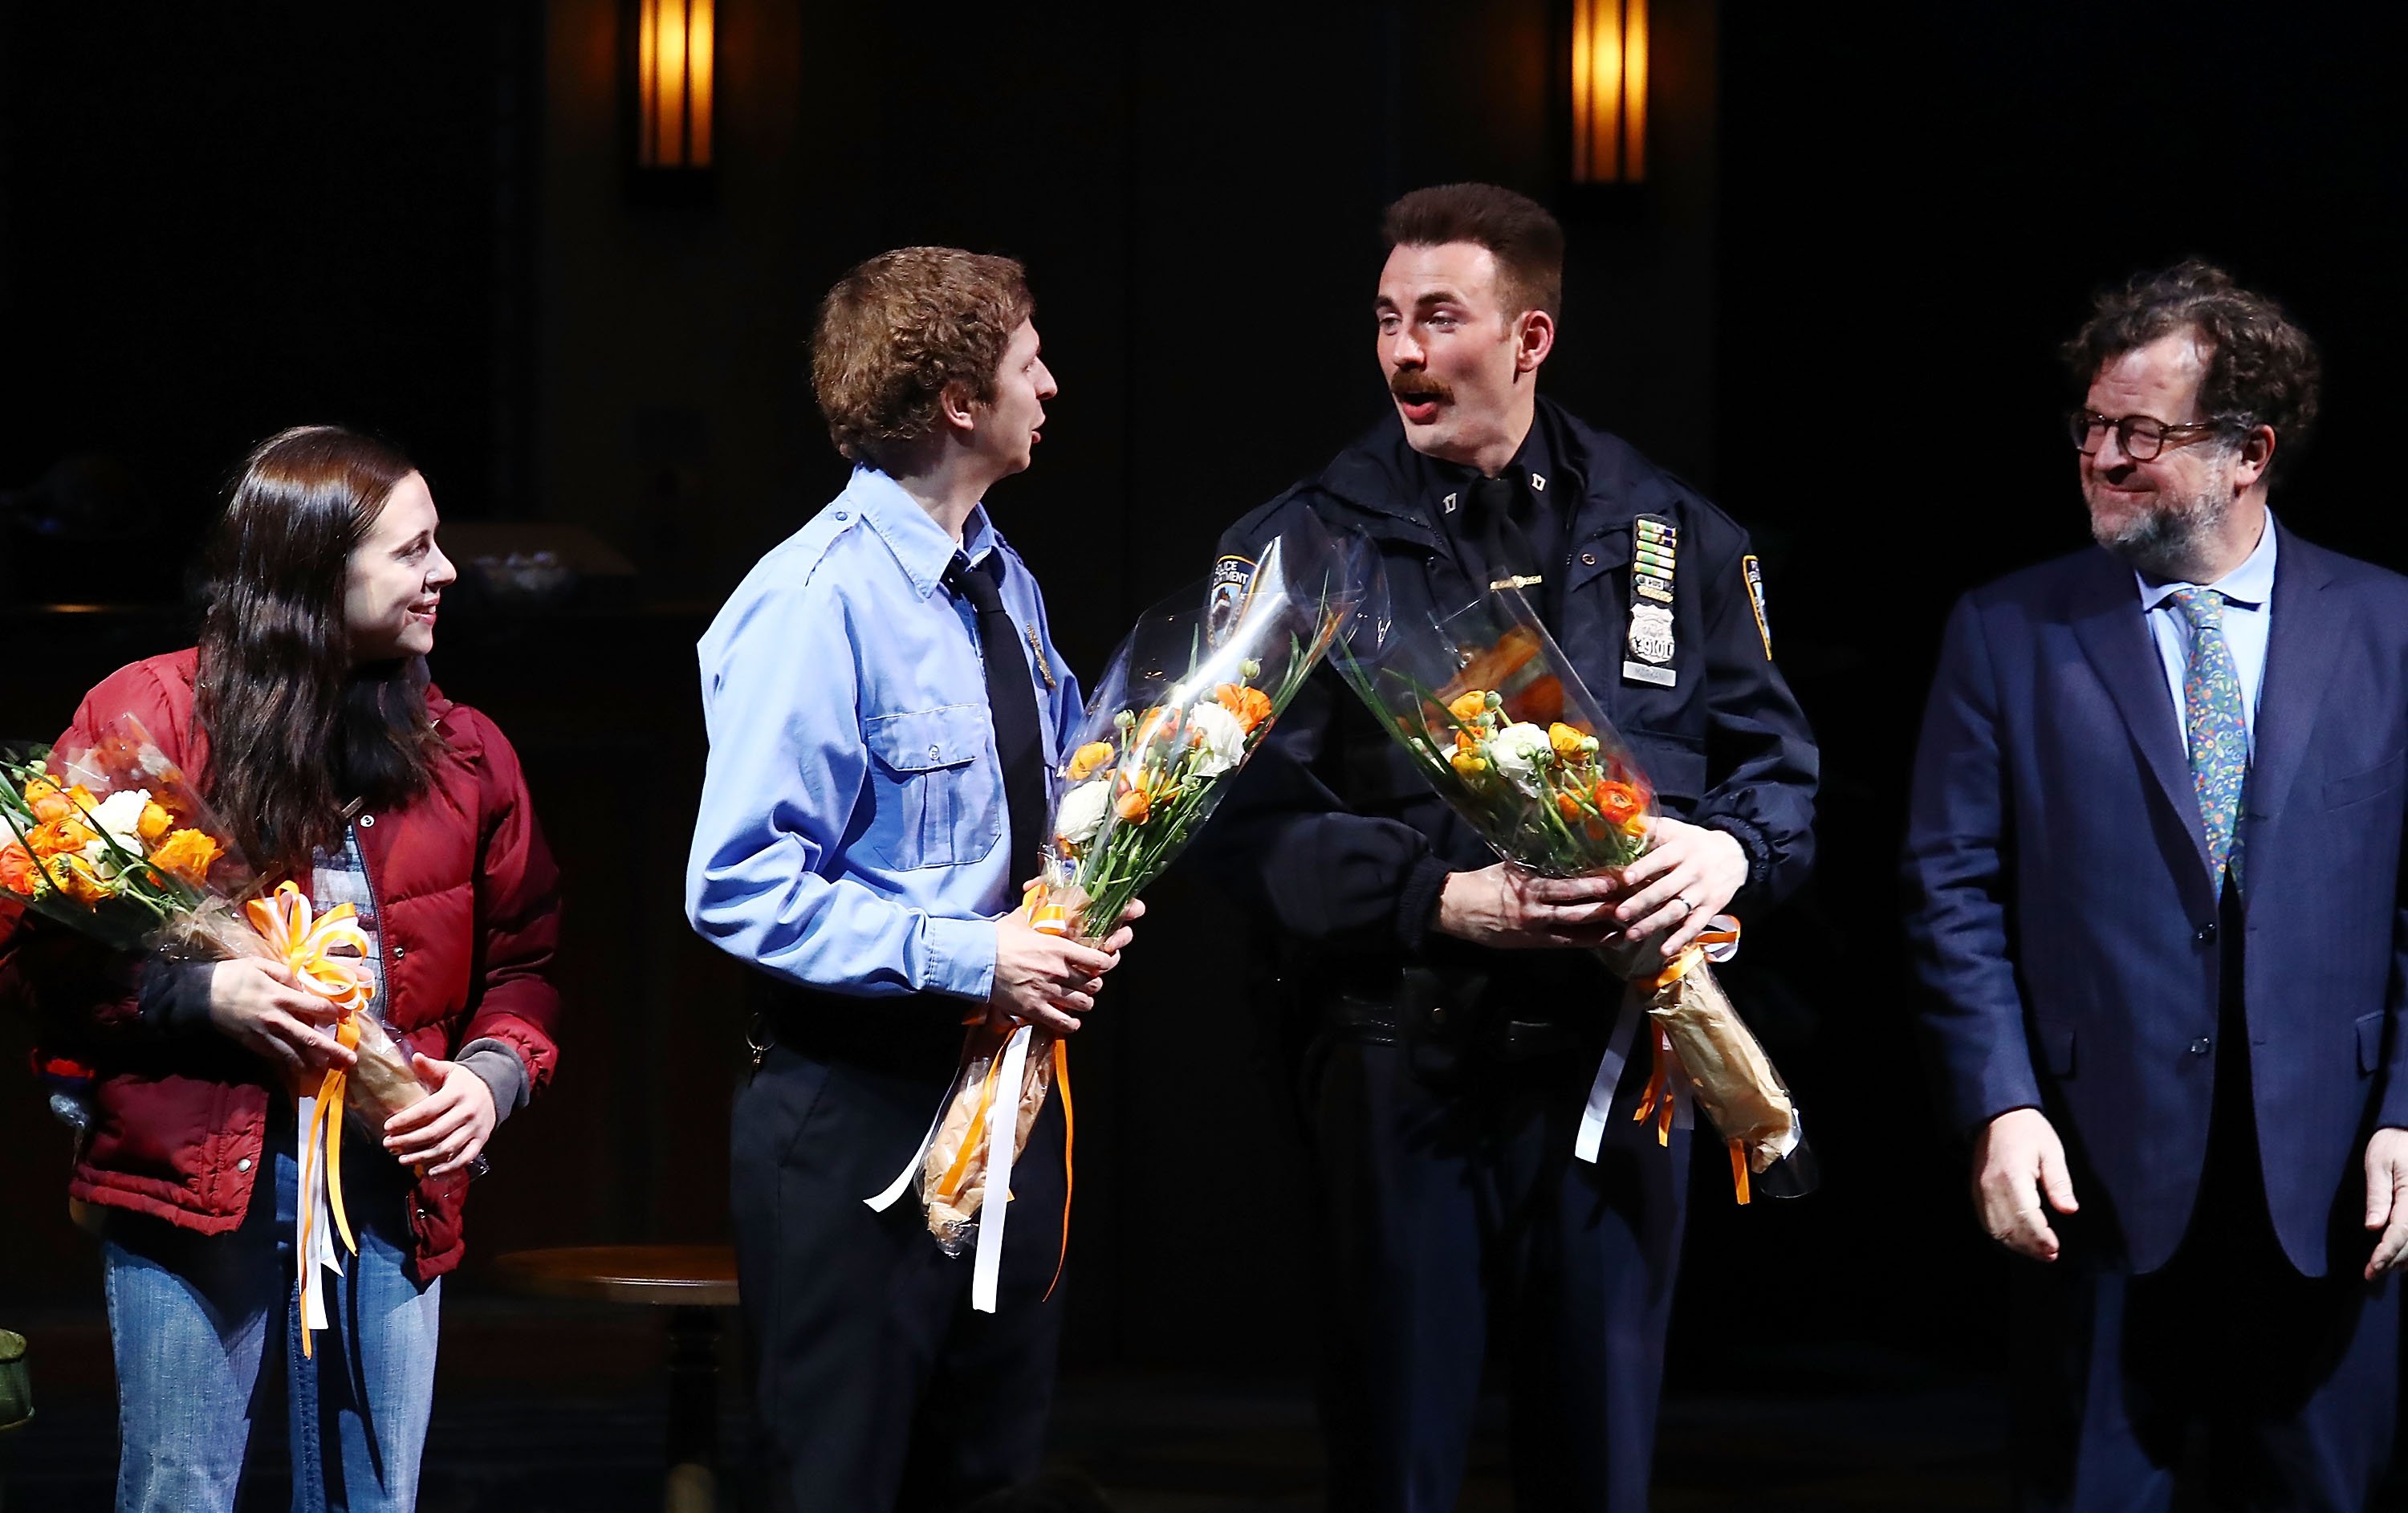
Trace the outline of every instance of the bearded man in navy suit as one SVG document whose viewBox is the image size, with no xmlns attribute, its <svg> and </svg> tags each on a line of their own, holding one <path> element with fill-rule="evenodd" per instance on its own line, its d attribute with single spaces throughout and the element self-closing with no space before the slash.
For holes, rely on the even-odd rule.
<svg viewBox="0 0 2408 1513">
<path fill-rule="evenodd" d="M 2271 469 L 2300 443 L 2316 407 L 2315 349 L 2273 304 L 2195 261 L 2106 293 L 2066 354 L 2086 394 L 2070 425 L 2097 547 L 2011 576 L 1966 596 L 1951 616 L 1917 753 L 1906 860 L 1914 942 L 1946 1112 L 1973 1144 L 1974 1199 L 1986 1232 L 2014 1253 L 2017 1506 L 2037 1509 L 2164 1509 L 2191 1477 L 2219 1507 L 2362 1509 L 2387 1460 L 2397 1391 L 2398 1293 L 2389 1273 L 2408 1243 L 2408 1042 L 2403 1040 L 2402 780 L 2408 780 L 2408 579 L 2302 541 L 2269 511 Z"/>
</svg>

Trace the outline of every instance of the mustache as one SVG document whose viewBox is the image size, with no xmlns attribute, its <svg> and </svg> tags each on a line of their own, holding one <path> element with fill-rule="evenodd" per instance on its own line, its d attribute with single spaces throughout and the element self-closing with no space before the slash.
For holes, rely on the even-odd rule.
<svg viewBox="0 0 2408 1513">
<path fill-rule="evenodd" d="M 1422 370 L 1401 370 L 1392 377 L 1388 386 L 1393 396 L 1401 401 L 1413 402 L 1427 400 L 1451 401 L 1454 396 L 1451 386 Z"/>
</svg>

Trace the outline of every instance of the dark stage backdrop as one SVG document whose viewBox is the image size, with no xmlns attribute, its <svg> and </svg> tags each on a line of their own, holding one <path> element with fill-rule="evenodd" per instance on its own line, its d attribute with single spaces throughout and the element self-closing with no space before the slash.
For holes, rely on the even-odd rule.
<svg viewBox="0 0 2408 1513">
<path fill-rule="evenodd" d="M 410 7 L 0 7 L 0 737 L 54 732 L 78 692 L 117 662 L 182 643 L 173 602 L 185 554 L 245 446 L 281 425 L 333 418 L 385 431 L 420 457 L 448 518 L 581 526 L 638 563 L 633 591 L 556 614 L 448 613 L 437 676 L 518 738 L 571 880 L 569 1035 L 558 1091 L 506 1130 L 473 1212 L 476 1259 L 512 1246 L 723 1235 L 725 1104 L 742 1064 L 743 977 L 684 932 L 677 885 L 701 752 L 689 646 L 725 589 L 842 482 L 810 402 L 803 346 L 818 293 L 861 256 L 901 242 L 949 241 L 1026 259 L 1059 397 L 1035 469 L 996 490 L 996 516 L 1043 577 L 1065 649 L 1090 671 L 1139 609 L 1202 572 L 1216 534 L 1382 412 L 1368 321 L 1380 206 L 1418 183 L 1489 177 L 1549 201 L 1573 239 L 1553 393 L 1699 482 L 1759 534 L 1777 640 L 1828 751 L 1822 877 L 1799 906 L 1752 927 L 1731 980 L 1800 1092 L 1829 1185 L 1809 1203 L 1735 1210 L 1703 1162 L 1674 1372 L 1730 1349 L 1850 1339 L 1975 1364 L 1994 1357 L 2000 1269 L 1965 1220 L 1962 1151 L 1931 1122 L 1911 1039 L 1892 878 L 1904 768 L 1941 614 L 1962 588 L 2084 540 L 2052 350 L 2099 282 L 2196 250 L 2288 299 L 2330 356 L 2324 432 L 2275 502 L 2308 535 L 2384 562 L 2408 562 L 2382 452 L 2398 409 L 2404 132 L 2351 9 L 2206 6 L 2141 23 L 2066 2 L 1846 8 L 1657 0 L 1651 181 L 1636 191 L 1568 187 L 1548 0 L 990 10 L 722 0 L 720 167 L 699 204 L 659 204 L 629 193 L 616 0 Z M 1307 1207 L 1278 1037 L 1243 991 L 1244 935 L 1200 889 L 1174 879 L 1078 1058 L 1085 1152 L 1073 1264 L 1073 1351 L 1085 1360 L 1291 1369 L 1310 1353 Z M 22 1025 L 0 1035 L 0 1306 L 95 1306 L 90 1253 L 59 1213 L 64 1144 L 17 1070 Z M 29 607 L 132 597 L 162 608 L 66 619 Z"/>
</svg>

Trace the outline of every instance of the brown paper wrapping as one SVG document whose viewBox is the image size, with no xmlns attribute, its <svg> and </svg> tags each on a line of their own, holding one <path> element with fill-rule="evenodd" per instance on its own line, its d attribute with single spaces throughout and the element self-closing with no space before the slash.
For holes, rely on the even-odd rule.
<svg viewBox="0 0 2408 1513">
<path fill-rule="evenodd" d="M 1706 963 L 1698 960 L 1675 981 L 1652 989 L 1634 981 L 1629 991 L 1642 994 L 1649 1019 L 1664 1032 L 1679 1063 L 1675 1073 L 1685 1078 L 1697 1103 L 1724 1138 L 1743 1148 L 1751 1172 L 1760 1175 L 1797 1145 L 1797 1119 L 1790 1094 L 1754 1035 L 1747 1029 Z"/>
</svg>

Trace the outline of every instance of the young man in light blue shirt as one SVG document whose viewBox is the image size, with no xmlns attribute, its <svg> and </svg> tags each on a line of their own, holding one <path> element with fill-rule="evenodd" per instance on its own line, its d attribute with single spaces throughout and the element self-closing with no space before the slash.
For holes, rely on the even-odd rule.
<svg viewBox="0 0 2408 1513">
<path fill-rule="evenodd" d="M 1051 642 L 1038 584 L 989 521 L 982 498 L 995 481 L 1026 468 L 1055 384 L 1042 361 L 1020 264 L 949 249 L 910 248 L 882 254 L 850 272 L 824 300 L 813 342 L 813 386 L 838 448 L 857 464 L 846 490 L 748 574 L 698 646 L 710 753 L 687 878 L 688 915 L 697 932 L 776 981 L 763 1053 L 734 1110 L 732 1194 L 738 1263 L 775 1506 L 792 1510 L 952 1507 L 1031 1475 L 1041 1449 L 1063 1305 L 1044 1298 L 1059 1252 L 1064 1180 L 1060 1112 L 1049 1102 L 1012 1172 L 1015 1205 L 995 1313 L 970 1308 L 971 1262 L 940 1251 L 912 1202 L 874 1212 L 865 1202 L 910 1163 L 956 1067 L 966 1015 L 1017 1020 L 1072 1035 L 1130 934 L 1125 926 L 1098 950 L 1033 930 L 1009 914 L 1036 869 L 1053 770 L 1081 709 L 1076 680 Z"/>
</svg>

